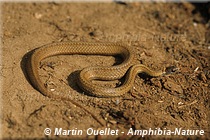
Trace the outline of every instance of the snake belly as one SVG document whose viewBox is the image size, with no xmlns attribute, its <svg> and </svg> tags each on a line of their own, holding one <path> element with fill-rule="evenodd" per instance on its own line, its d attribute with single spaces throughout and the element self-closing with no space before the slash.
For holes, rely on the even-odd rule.
<svg viewBox="0 0 210 140">
<path fill-rule="evenodd" d="M 133 64 L 134 56 L 134 49 L 124 44 L 118 43 L 99 43 L 77 42 L 62 42 L 60 43 L 54 43 L 46 45 L 34 50 L 31 56 L 27 62 L 27 67 L 26 71 L 28 75 L 30 81 L 34 88 L 35 88 L 39 91 L 44 95 L 51 97 L 64 99 L 67 97 L 60 97 L 59 95 L 55 95 L 45 87 L 40 78 L 38 71 L 42 60 L 51 56 L 60 55 L 71 55 L 75 54 L 82 55 L 104 55 L 111 56 L 120 55 L 123 59 L 122 63 L 117 65 L 104 67 L 100 66 L 90 67 L 85 68 L 81 71 L 79 75 L 78 82 L 79 87 L 89 94 L 93 96 L 100 97 L 113 97 L 120 96 L 128 92 L 132 88 L 135 78 L 137 74 L 142 72 L 146 73 L 151 76 L 159 76 L 163 74 L 163 72 L 156 72 L 151 70 L 144 65 L 138 64 Z M 109 81 L 118 79 L 122 78 L 126 74 L 125 78 L 125 82 L 120 86 L 115 88 L 109 88 L 100 86 L 93 84 L 92 80 L 105 80 Z"/>
</svg>

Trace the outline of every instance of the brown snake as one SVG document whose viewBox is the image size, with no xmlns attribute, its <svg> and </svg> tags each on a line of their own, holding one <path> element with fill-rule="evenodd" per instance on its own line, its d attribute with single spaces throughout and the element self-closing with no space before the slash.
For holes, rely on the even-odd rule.
<svg viewBox="0 0 210 140">
<path fill-rule="evenodd" d="M 100 97 L 111 97 L 120 96 L 124 94 L 129 91 L 132 87 L 135 79 L 135 76 L 139 73 L 143 72 L 153 77 L 158 76 L 165 74 L 165 72 L 156 72 L 151 70 L 144 65 L 138 64 L 134 64 L 133 59 L 134 61 L 134 51 L 131 47 L 127 47 L 126 45 L 118 43 L 98 43 L 76 42 L 64 42 L 58 43 L 49 44 L 34 50 L 31 56 L 27 62 L 26 71 L 29 79 L 34 88 L 35 88 L 39 91 L 44 95 L 51 98 L 65 100 L 69 101 L 79 107 L 83 108 L 87 112 L 99 123 L 104 127 L 104 122 L 98 119 L 94 114 L 84 107 L 75 101 L 65 94 L 60 95 L 53 92 L 49 91 L 42 82 L 39 76 L 39 72 L 38 71 L 40 66 L 40 62 L 44 59 L 51 56 L 59 55 L 72 54 L 95 55 L 119 55 L 123 58 L 123 62 L 121 64 L 107 67 L 88 67 L 83 69 L 80 73 L 78 81 L 78 85 L 86 92 L 93 96 Z M 93 80 L 102 80 L 109 81 L 122 78 L 126 74 L 125 82 L 121 86 L 114 88 L 109 88 L 100 86 L 93 84 Z"/>
<path fill-rule="evenodd" d="M 49 97 L 53 96 L 57 98 L 65 99 L 67 97 L 59 97 L 59 95 L 55 95 L 45 87 L 41 80 L 39 76 L 38 70 L 40 66 L 40 62 L 44 59 L 51 56 L 60 55 L 72 54 L 93 55 L 107 55 L 111 56 L 115 55 L 119 55 L 123 58 L 123 62 L 121 64 L 107 67 L 101 67 L 97 66 L 84 68 L 80 73 L 79 77 L 78 84 L 82 89 L 88 93 L 93 96 L 100 97 L 111 97 L 120 96 L 128 92 L 132 88 L 136 75 L 143 72 L 153 77 L 159 76 L 164 74 L 164 72 L 156 72 L 151 70 L 144 65 L 140 64 L 133 64 L 134 56 L 134 51 L 131 47 L 127 47 L 126 45 L 118 43 L 98 43 L 76 42 L 62 42 L 60 43 L 54 43 L 46 45 L 35 50 L 27 63 L 27 73 L 30 80 L 33 86 L 43 94 Z M 109 88 L 100 86 L 93 84 L 92 80 L 100 80 L 109 81 L 118 79 L 122 78 L 126 73 L 125 82 L 121 86 L 113 88 Z"/>
</svg>

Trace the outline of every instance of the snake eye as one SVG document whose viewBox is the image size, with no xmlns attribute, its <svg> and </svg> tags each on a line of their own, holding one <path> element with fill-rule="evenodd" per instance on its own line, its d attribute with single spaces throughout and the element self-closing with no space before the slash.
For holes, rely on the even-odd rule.
<svg viewBox="0 0 210 140">
<path fill-rule="evenodd" d="M 180 69 L 175 66 L 170 66 L 166 68 L 165 73 L 167 74 L 171 74 L 176 72 Z"/>
</svg>

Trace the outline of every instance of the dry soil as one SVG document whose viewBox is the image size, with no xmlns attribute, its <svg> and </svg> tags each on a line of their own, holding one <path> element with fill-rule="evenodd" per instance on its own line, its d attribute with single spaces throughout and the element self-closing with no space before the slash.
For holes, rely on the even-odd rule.
<svg viewBox="0 0 210 140">
<path fill-rule="evenodd" d="M 65 3 L 48 2 L 44 3 L 1 3 L 1 12 L 2 32 L 1 37 L 2 63 L 0 67 L 0 77 L 3 83 L 1 90 L 2 96 L 2 122 L 3 138 L 7 139 L 60 138 L 103 139 L 107 138 L 112 139 L 137 139 L 142 137 L 139 136 L 126 135 L 129 130 L 142 130 L 153 129 L 174 130 L 175 128 L 204 130 L 204 135 L 188 136 L 145 136 L 146 139 L 155 138 L 169 138 L 173 139 L 178 138 L 208 138 L 210 134 L 209 124 L 210 118 L 210 36 L 209 9 L 203 5 L 186 3 L 127 3 L 121 2 L 99 3 Z M 79 71 L 88 66 L 110 66 L 121 60 L 116 57 L 109 56 L 65 55 L 51 57 L 46 59 L 41 63 L 40 70 L 40 76 L 43 82 L 61 95 L 66 93 L 73 100 L 91 112 L 90 114 L 82 108 L 75 105 L 70 102 L 52 99 L 44 96 L 30 85 L 25 74 L 25 64 L 28 52 L 43 45 L 55 42 L 60 42 L 64 41 L 105 42 L 122 42 L 136 48 L 136 63 L 144 64 L 154 70 L 163 70 L 164 68 L 174 66 L 177 72 L 164 76 L 153 78 L 142 75 L 136 76 L 135 82 L 131 91 L 120 97 L 112 98 L 99 98 L 90 96 L 85 93 L 77 86 L 76 81 Z M 100 130 L 108 128 L 126 133 L 112 136 L 93 136 L 95 135 L 88 136 L 85 131 L 89 128 Z M 55 128 L 61 128 L 64 130 L 83 130 L 82 135 L 56 136 L 53 134 Z M 44 134 L 45 127 L 52 129 L 52 134 L 48 136 Z M 103 126 L 97 121 L 97 119 L 105 125 Z M 98 118 L 91 117 L 91 113 L 97 117 Z"/>
</svg>

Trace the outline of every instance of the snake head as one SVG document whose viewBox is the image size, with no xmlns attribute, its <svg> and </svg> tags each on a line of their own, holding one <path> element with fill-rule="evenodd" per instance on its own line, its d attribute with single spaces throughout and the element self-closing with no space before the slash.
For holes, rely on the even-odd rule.
<svg viewBox="0 0 210 140">
<path fill-rule="evenodd" d="M 170 67 L 166 67 L 165 72 L 162 74 L 165 75 L 172 74 L 178 71 L 180 69 L 175 66 L 168 66 Z"/>
</svg>

